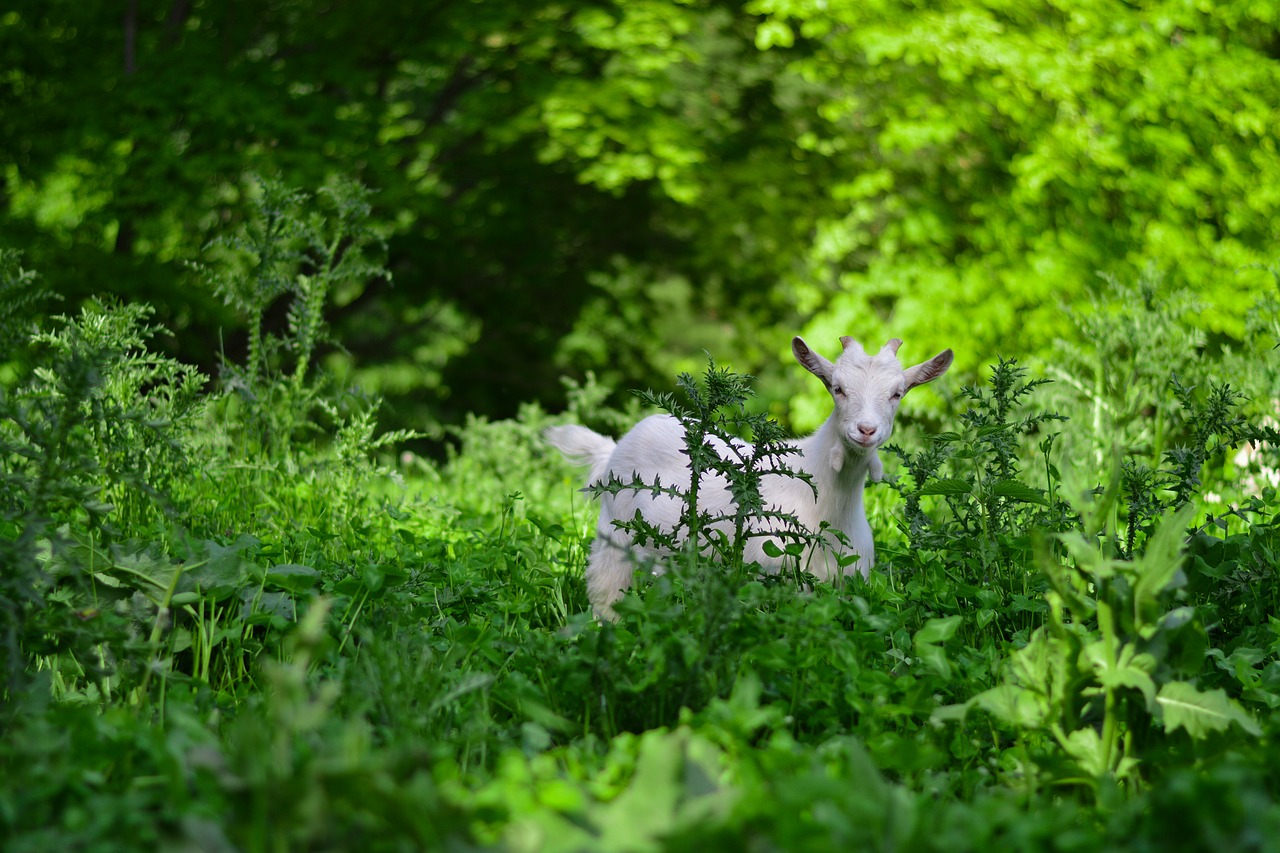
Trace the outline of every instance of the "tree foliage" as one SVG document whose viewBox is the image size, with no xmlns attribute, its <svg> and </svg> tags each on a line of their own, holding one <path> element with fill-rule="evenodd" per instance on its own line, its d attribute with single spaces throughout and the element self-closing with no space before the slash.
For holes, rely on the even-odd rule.
<svg viewBox="0 0 1280 853">
<path fill-rule="evenodd" d="M 461 420 L 463 411 L 511 414 L 523 398 L 559 399 L 559 375 L 595 369 L 607 384 L 648 384 L 701 363 L 703 349 L 761 376 L 763 397 L 790 397 L 777 372 L 782 342 L 800 327 L 818 338 L 900 336 L 920 346 L 953 345 L 973 367 L 1002 352 L 1039 352 L 1073 331 L 1061 309 L 1104 291 L 1096 272 L 1129 279 L 1150 264 L 1165 272 L 1163 294 L 1193 290 L 1209 347 L 1240 340 L 1280 226 L 1280 159 L 1273 134 L 1280 100 L 1280 11 L 1244 0 L 1207 4 L 963 0 L 940 7 L 901 0 L 870 3 L 821 0 L 428 3 L 188 0 L 116 6 L 21 0 L 1 14 L 0 240 L 45 273 L 51 290 L 76 300 L 108 292 L 157 304 L 182 356 L 212 369 L 211 329 L 230 328 L 227 346 L 244 352 L 252 335 L 206 286 L 173 291 L 171 268 L 253 210 L 253 174 L 278 174 L 288 186 L 318 187 L 340 174 L 377 189 L 370 202 L 387 235 L 392 282 L 372 277 L 333 292 L 335 336 L 348 342 L 356 380 L 388 395 L 395 417 L 424 425 Z M 266 323 L 288 326 L 283 306 L 267 306 Z"/>
</svg>

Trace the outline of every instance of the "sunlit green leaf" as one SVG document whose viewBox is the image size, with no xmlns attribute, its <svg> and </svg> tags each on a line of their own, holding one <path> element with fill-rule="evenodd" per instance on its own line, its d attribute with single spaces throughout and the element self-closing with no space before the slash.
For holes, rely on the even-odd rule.
<svg viewBox="0 0 1280 853">
<path fill-rule="evenodd" d="M 1177 681 L 1164 684 L 1160 689 L 1157 701 L 1162 710 L 1165 728 L 1171 732 L 1181 728 L 1194 738 L 1201 739 L 1211 733 L 1226 731 L 1233 722 L 1250 735 L 1260 737 L 1263 733 L 1254 719 L 1222 690 L 1200 691 L 1193 685 L 1186 682 Z"/>
</svg>

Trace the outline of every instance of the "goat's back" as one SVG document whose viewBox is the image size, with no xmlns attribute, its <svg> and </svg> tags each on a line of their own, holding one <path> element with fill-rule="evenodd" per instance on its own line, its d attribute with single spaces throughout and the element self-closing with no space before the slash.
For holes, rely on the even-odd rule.
<svg viewBox="0 0 1280 853">
<path fill-rule="evenodd" d="M 650 483 L 659 477 L 663 486 L 677 486 L 687 491 L 691 481 L 690 461 L 686 451 L 686 430 L 675 417 L 668 415 L 655 415 L 645 418 L 619 440 L 607 466 L 606 477 L 611 473 L 624 482 L 631 482 L 637 474 L 643 482 Z M 741 441 L 735 441 L 733 450 L 720 438 L 708 436 L 708 442 L 718 455 L 725 459 L 733 460 L 750 453 L 751 445 Z M 723 487 L 728 484 L 718 475 L 705 473 L 701 484 Z"/>
</svg>

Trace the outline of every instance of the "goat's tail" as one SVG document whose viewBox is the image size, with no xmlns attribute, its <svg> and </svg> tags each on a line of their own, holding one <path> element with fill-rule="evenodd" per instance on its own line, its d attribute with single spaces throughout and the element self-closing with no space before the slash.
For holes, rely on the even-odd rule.
<svg viewBox="0 0 1280 853">
<path fill-rule="evenodd" d="M 580 425 L 568 424 L 549 427 L 543 432 L 544 439 L 550 444 L 560 450 L 567 460 L 577 465 L 590 465 L 591 469 L 587 479 L 587 485 L 604 481 L 611 456 L 616 446 L 616 441 Z"/>
</svg>

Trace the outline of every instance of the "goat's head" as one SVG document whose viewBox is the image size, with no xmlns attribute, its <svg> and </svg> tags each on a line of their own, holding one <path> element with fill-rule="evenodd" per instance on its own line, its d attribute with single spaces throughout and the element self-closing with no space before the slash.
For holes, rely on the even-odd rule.
<svg viewBox="0 0 1280 853">
<path fill-rule="evenodd" d="M 896 354 L 903 341 L 891 338 L 875 355 L 868 355 L 859 343 L 850 337 L 841 337 L 843 351 L 834 363 L 813 352 L 798 335 L 792 342 L 792 350 L 798 361 L 821 380 L 832 395 L 835 406 L 833 418 L 845 447 L 855 452 L 869 452 L 885 443 L 891 435 L 896 414 L 901 399 L 910 389 L 935 379 L 947 371 L 953 360 L 953 350 L 947 349 L 927 361 L 903 370 Z"/>
</svg>

